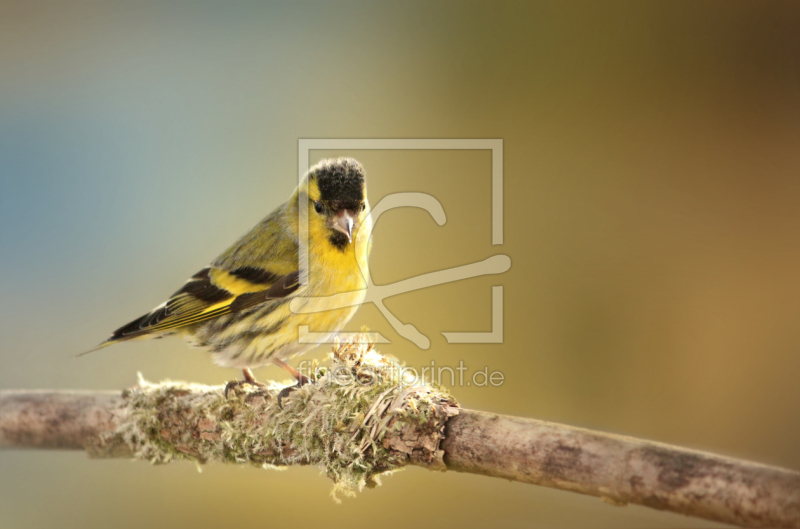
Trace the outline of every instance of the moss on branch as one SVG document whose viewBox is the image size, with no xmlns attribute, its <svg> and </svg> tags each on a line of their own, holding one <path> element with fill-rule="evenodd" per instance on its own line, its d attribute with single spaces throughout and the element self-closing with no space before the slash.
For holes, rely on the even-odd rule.
<svg viewBox="0 0 800 529">
<path fill-rule="evenodd" d="M 312 377 L 316 381 L 294 392 L 285 402 L 284 411 L 277 407 L 278 384 L 263 388 L 246 388 L 226 400 L 222 388 L 180 383 L 142 384 L 126 392 L 105 391 L 0 390 L 0 448 L 83 449 L 98 457 L 137 457 L 161 464 L 180 458 L 200 463 L 211 460 L 261 466 L 297 464 L 321 464 L 335 483 L 334 492 L 350 493 L 374 483 L 378 474 L 409 464 L 479 474 L 597 496 L 616 505 L 630 503 L 747 527 L 800 527 L 800 472 L 644 440 L 537 420 L 458 408 L 453 398 L 439 387 L 403 384 L 399 379 L 402 366 L 371 351 L 370 346 L 349 344 L 336 346 L 330 365 Z"/>
<path fill-rule="evenodd" d="M 190 460 L 199 464 L 211 461 L 256 465 L 264 467 L 304 464 L 321 465 L 334 483 L 334 491 L 350 495 L 366 486 L 374 486 L 376 476 L 412 463 L 445 470 L 440 444 L 447 419 L 459 413 L 457 402 L 442 387 L 426 384 L 406 384 L 401 378 L 402 366 L 395 361 L 377 354 L 370 344 L 348 342 L 334 346 L 329 367 L 313 368 L 312 383 L 297 389 L 283 400 L 283 410 L 277 406 L 277 395 L 284 387 L 270 382 L 264 388 L 245 385 L 225 397 L 223 386 L 214 387 L 170 381 L 151 383 L 141 379 L 139 385 L 123 393 L 123 405 L 114 410 L 116 429 L 113 434 L 104 436 L 89 450 L 97 457 L 111 456 L 123 442 L 135 457 L 161 464 L 176 460 Z"/>
</svg>

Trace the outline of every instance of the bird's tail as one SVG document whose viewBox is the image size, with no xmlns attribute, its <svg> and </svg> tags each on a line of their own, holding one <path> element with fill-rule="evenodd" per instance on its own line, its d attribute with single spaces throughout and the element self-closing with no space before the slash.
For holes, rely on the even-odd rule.
<svg viewBox="0 0 800 529">
<path fill-rule="evenodd" d="M 77 357 L 81 357 L 109 346 L 125 340 L 123 339 L 116 339 L 113 335 L 106 340 L 101 343 L 97 346 L 89 350 L 80 353 L 75 356 Z"/>
<path fill-rule="evenodd" d="M 117 343 L 130 340 L 154 337 L 160 337 L 140 328 L 140 323 L 151 315 L 149 313 L 136 319 L 114 331 L 107 339 L 94 348 L 76 355 L 76 357 L 80 357 Z"/>
</svg>

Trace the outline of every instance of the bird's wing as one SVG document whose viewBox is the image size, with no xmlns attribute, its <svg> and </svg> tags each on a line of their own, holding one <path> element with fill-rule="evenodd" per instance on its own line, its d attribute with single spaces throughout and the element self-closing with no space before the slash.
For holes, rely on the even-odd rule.
<svg viewBox="0 0 800 529">
<path fill-rule="evenodd" d="M 182 288 L 176 292 L 165 302 L 143 316 L 118 329 L 101 346 L 108 345 L 120 341 L 155 334 L 169 332 L 227 314 L 235 313 L 273 299 L 285 298 L 299 287 L 299 272 L 279 275 L 261 268 L 246 266 L 229 271 L 213 267 L 205 268 L 190 278 Z"/>
</svg>

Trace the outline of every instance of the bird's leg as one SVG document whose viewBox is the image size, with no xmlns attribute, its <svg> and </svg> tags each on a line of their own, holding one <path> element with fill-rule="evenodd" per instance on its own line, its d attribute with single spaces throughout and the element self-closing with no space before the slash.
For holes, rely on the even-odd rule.
<svg viewBox="0 0 800 529">
<path fill-rule="evenodd" d="M 288 364 L 277 358 L 273 358 L 272 362 L 288 372 L 297 380 L 297 384 L 294 386 L 290 386 L 285 388 L 278 394 L 277 399 L 278 406 L 282 409 L 282 400 L 293 391 L 306 384 L 309 383 L 309 379 L 294 368 Z"/>
<path fill-rule="evenodd" d="M 257 382 L 251 370 L 247 368 L 245 368 L 241 371 L 243 372 L 244 381 L 252 385 L 258 385 L 261 384 Z"/>
<path fill-rule="evenodd" d="M 253 374 L 249 368 L 242 369 L 244 380 L 238 381 L 236 380 L 228 382 L 225 387 L 224 392 L 226 399 L 230 390 L 242 385 L 247 384 L 258 387 L 266 387 L 263 383 L 257 382 Z"/>
<path fill-rule="evenodd" d="M 298 382 L 298 386 L 302 386 L 309 383 L 309 379 L 304 375 L 290 365 L 277 358 L 273 358 L 272 361 L 275 364 L 285 370 L 293 376 Z"/>
</svg>

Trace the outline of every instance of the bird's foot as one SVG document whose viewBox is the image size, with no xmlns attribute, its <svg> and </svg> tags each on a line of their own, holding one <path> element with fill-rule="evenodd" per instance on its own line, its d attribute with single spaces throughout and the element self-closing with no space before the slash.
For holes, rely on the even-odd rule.
<svg viewBox="0 0 800 529">
<path fill-rule="evenodd" d="M 301 387 L 309 382 L 309 378 L 302 374 L 297 370 L 283 361 L 277 358 L 273 358 L 272 362 L 279 366 L 291 374 L 297 381 L 296 385 L 284 388 L 277 396 L 277 402 L 280 409 L 282 409 L 282 400 L 286 397 L 293 391 Z"/>
<path fill-rule="evenodd" d="M 244 380 L 237 380 L 231 381 L 227 383 L 224 390 L 224 395 L 227 399 L 229 391 L 233 390 L 238 391 L 239 388 L 244 385 L 248 385 L 259 388 L 266 388 L 266 385 L 262 383 L 256 381 L 252 373 L 249 369 L 243 369 Z"/>
<path fill-rule="evenodd" d="M 279 392 L 277 398 L 277 403 L 280 409 L 283 409 L 282 404 L 283 399 L 290 395 L 294 391 L 309 383 L 310 381 L 308 378 L 301 374 L 296 385 L 286 387 Z"/>
<path fill-rule="evenodd" d="M 224 390 L 224 394 L 225 398 L 228 398 L 228 394 L 232 391 L 235 393 L 242 391 L 242 386 L 251 386 L 259 388 L 266 388 L 267 386 L 262 383 L 254 381 L 252 382 L 245 380 L 233 380 L 228 382 L 225 386 Z"/>
</svg>

